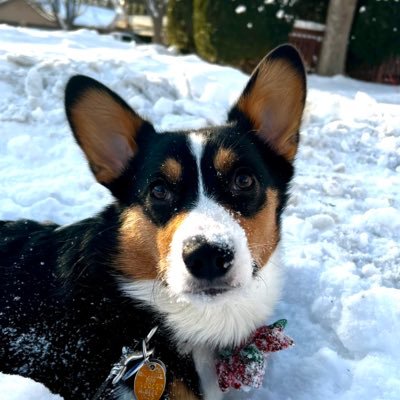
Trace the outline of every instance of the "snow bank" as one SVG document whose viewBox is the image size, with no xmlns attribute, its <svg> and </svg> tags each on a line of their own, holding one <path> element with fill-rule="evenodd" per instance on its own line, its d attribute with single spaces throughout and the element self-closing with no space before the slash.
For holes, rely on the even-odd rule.
<svg viewBox="0 0 400 400">
<path fill-rule="evenodd" d="M 292 189 L 293 195 L 285 213 L 283 234 L 286 283 L 282 299 L 272 321 L 283 317 L 289 320 L 287 331 L 296 341 L 294 349 L 272 355 L 263 388 L 250 394 L 235 394 L 228 397 L 245 399 L 304 400 L 398 400 L 400 391 L 400 247 L 400 88 L 359 82 L 342 77 L 324 78 L 310 76 L 310 87 L 300 149 L 296 163 L 297 173 Z M 73 74 L 86 74 L 102 81 L 120 94 L 137 110 L 162 130 L 188 128 L 193 129 L 223 121 L 228 108 L 239 94 L 248 77 L 233 69 L 210 65 L 193 56 L 177 57 L 160 47 L 128 44 L 84 30 L 72 33 L 48 32 L 4 26 L 0 27 L 0 118 L 2 129 L 0 139 L 0 219 L 30 218 L 68 223 L 84 218 L 101 209 L 111 198 L 94 180 L 67 127 L 63 107 L 63 91 L 66 80 Z M 0 375 L 0 391 L 4 400 L 34 399 L 37 392 L 40 399 L 50 398 L 43 388 L 19 377 Z"/>
<path fill-rule="evenodd" d="M 13 376 L 2 374 L 0 372 L 0 387 L 1 399 L 8 400 L 23 400 L 21 399 L 30 400 L 62 400 L 61 396 L 51 394 L 51 392 L 42 385 L 29 379 L 18 376 Z"/>
</svg>

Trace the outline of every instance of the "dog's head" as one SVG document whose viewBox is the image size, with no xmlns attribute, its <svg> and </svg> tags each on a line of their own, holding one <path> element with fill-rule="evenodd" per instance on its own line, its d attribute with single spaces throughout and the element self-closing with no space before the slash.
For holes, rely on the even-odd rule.
<svg viewBox="0 0 400 400">
<path fill-rule="evenodd" d="M 118 202 L 121 211 L 118 238 L 119 247 L 114 266 L 121 276 L 121 286 L 126 293 L 149 303 L 164 314 L 168 324 L 178 339 L 192 343 L 219 346 L 239 343 L 270 314 L 279 292 L 279 271 L 274 254 L 280 238 L 280 216 L 286 201 L 288 188 L 293 172 L 293 162 L 298 146 L 298 133 L 305 101 L 306 85 L 303 64 L 296 50 L 287 44 L 276 49 L 263 59 L 252 75 L 237 103 L 230 111 L 226 125 L 193 131 L 157 133 L 151 124 L 144 120 L 117 95 L 101 84 L 88 77 L 76 76 L 69 81 L 66 91 L 66 109 L 68 118 L 76 139 L 83 150 L 96 179 L 110 190 Z"/>
</svg>

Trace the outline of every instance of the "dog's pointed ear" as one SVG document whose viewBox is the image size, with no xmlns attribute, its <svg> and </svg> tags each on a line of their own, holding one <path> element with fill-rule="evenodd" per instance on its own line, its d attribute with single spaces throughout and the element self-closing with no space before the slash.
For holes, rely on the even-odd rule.
<svg viewBox="0 0 400 400">
<path fill-rule="evenodd" d="M 261 61 L 254 71 L 237 103 L 230 111 L 227 120 L 240 122 L 244 120 L 249 128 L 265 142 L 281 155 L 292 163 L 297 150 L 299 138 L 299 129 L 305 104 L 306 90 L 306 74 L 302 60 L 297 50 L 292 45 L 282 45 L 271 52 Z"/>
<path fill-rule="evenodd" d="M 139 133 L 145 124 L 151 126 L 132 110 L 122 98 L 94 79 L 80 75 L 71 78 L 67 84 L 65 92 L 65 105 L 67 117 L 75 137 L 78 143 L 84 152 L 91 168 L 98 182 L 104 185 L 108 186 L 121 175 L 132 157 L 134 157 L 138 150 L 136 140 Z"/>
</svg>

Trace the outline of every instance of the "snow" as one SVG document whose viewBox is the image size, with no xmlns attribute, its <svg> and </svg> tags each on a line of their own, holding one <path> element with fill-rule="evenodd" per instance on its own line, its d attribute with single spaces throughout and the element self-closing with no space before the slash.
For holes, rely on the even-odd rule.
<svg viewBox="0 0 400 400">
<path fill-rule="evenodd" d="M 235 12 L 237 14 L 241 14 L 246 12 L 247 8 L 247 7 L 243 5 L 240 5 L 236 7 Z"/>
<path fill-rule="evenodd" d="M 49 390 L 42 385 L 29 379 L 18 376 L 12 376 L 0 373 L 0 384 L 1 400 L 20 400 L 24 399 L 35 400 L 62 400 L 61 396 L 51 394 Z"/>
<path fill-rule="evenodd" d="M 77 26 L 85 27 L 89 27 L 106 28 L 112 25 L 117 17 L 117 14 L 115 10 L 97 6 L 89 5 L 82 5 L 78 16 L 75 18 L 74 23 Z"/>
<path fill-rule="evenodd" d="M 398 400 L 400 391 L 400 183 L 400 88 L 361 82 L 339 76 L 332 78 L 310 76 L 308 97 L 300 149 L 296 163 L 297 174 L 292 187 L 292 197 L 284 214 L 283 235 L 286 280 L 282 297 L 272 321 L 282 318 L 288 318 L 287 334 L 294 338 L 296 346 L 268 357 L 268 368 L 263 387 L 249 393 L 231 393 L 228 398 L 290 400 Z M 2 129 L 0 140 L 0 219 L 32 218 L 40 221 L 51 220 L 60 223 L 69 223 L 88 216 L 101 209 L 110 199 L 109 193 L 95 182 L 67 127 L 63 107 L 63 89 L 67 79 L 77 73 L 87 74 L 102 81 L 120 94 L 139 112 L 161 129 L 191 129 L 222 122 L 248 77 L 234 69 L 207 64 L 194 55 L 177 57 L 163 47 L 119 42 L 110 37 L 84 30 L 70 33 L 33 30 L 0 25 L 0 118 Z M 24 378 L 0 374 L 1 400 L 58 399 L 40 385 Z"/>
<path fill-rule="evenodd" d="M 296 20 L 294 23 L 294 27 L 296 28 L 310 30 L 319 31 L 323 32 L 325 29 L 325 25 L 320 23 L 318 23 L 311 21 L 300 20 Z"/>
</svg>

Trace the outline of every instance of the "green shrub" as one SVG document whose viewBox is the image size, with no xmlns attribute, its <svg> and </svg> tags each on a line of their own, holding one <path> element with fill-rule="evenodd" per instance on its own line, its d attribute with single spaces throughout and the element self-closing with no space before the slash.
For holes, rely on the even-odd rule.
<svg viewBox="0 0 400 400">
<path fill-rule="evenodd" d="M 329 4 L 329 0 L 297 0 L 295 3 L 291 2 L 288 6 L 288 11 L 296 17 L 294 18 L 303 20 L 316 22 L 324 24 L 326 20 L 328 6 Z"/>
<path fill-rule="evenodd" d="M 193 0 L 169 0 L 167 11 L 167 27 L 166 31 L 167 35 L 167 44 L 176 46 L 182 53 L 195 52 L 193 34 Z"/>
<path fill-rule="evenodd" d="M 285 17 L 282 4 L 277 1 L 271 4 L 265 4 L 265 0 L 194 0 L 194 36 L 196 48 L 199 55 L 209 61 L 233 65 L 249 70 L 270 50 L 279 44 L 287 41 L 289 33 L 292 27 L 292 22 Z"/>
<path fill-rule="evenodd" d="M 350 37 L 348 60 L 349 68 L 359 65 L 378 65 L 387 58 L 392 55 L 400 55 L 400 3 L 396 0 L 360 0 L 359 6 L 354 20 Z"/>
</svg>

